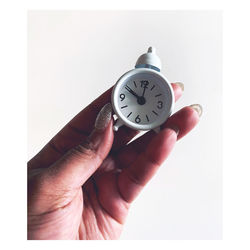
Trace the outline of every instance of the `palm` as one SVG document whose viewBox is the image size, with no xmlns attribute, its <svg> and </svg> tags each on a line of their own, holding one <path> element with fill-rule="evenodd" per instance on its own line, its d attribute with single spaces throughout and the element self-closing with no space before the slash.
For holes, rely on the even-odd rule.
<svg viewBox="0 0 250 250">
<path fill-rule="evenodd" d="M 37 236 L 35 237 L 62 239 L 118 239 L 122 230 L 122 226 L 130 205 L 120 197 L 116 197 L 119 192 L 117 184 L 116 186 L 117 178 L 116 169 L 114 157 L 110 155 L 104 162 L 100 168 L 100 170 L 81 187 L 68 193 L 61 194 L 61 192 L 55 193 L 54 190 L 50 193 L 45 193 L 44 198 L 40 197 L 42 200 L 49 196 L 53 196 L 53 200 L 57 200 L 61 203 L 56 205 L 60 208 L 47 213 L 37 216 L 39 221 L 45 222 L 50 220 L 50 223 L 44 223 L 44 227 L 36 232 Z M 53 232 L 52 235 L 46 233 L 48 232 Z M 65 201 L 63 197 L 68 197 Z M 45 209 L 47 209 L 47 204 L 45 204 Z M 104 197 L 109 194 L 108 198 Z"/>
<path fill-rule="evenodd" d="M 79 229 L 79 239 L 118 239 L 121 233 L 123 224 L 129 208 L 129 204 L 124 202 L 124 201 L 116 196 L 119 191 L 116 184 L 117 176 L 114 171 L 110 170 L 105 173 L 99 177 L 97 181 L 94 181 L 94 179 L 89 180 L 83 187 L 82 190 L 84 202 L 84 205 L 81 210 L 82 214 L 81 221 Z M 107 194 L 109 194 L 109 198 L 106 198 Z"/>
</svg>

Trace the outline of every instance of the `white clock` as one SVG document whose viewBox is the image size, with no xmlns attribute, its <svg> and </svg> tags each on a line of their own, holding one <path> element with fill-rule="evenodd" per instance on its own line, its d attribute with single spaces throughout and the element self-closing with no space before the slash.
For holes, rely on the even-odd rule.
<svg viewBox="0 0 250 250">
<path fill-rule="evenodd" d="M 153 129 L 158 132 L 160 125 L 164 123 L 171 114 L 174 106 L 174 95 L 172 87 L 168 80 L 160 72 L 161 66 L 161 62 L 159 58 L 156 54 L 154 48 L 150 47 L 147 53 L 140 56 L 135 66 L 135 69 L 131 70 L 120 77 L 114 87 L 112 93 L 112 98 L 111 98 L 113 109 L 118 119 L 115 121 L 114 130 L 117 131 L 120 126 L 124 125 L 136 130 L 149 130 Z"/>
</svg>

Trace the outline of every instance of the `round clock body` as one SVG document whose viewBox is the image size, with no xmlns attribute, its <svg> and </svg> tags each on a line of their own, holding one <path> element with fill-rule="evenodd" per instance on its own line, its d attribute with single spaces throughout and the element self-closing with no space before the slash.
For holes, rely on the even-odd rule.
<svg viewBox="0 0 250 250">
<path fill-rule="evenodd" d="M 122 124 L 136 130 L 149 130 L 158 128 L 162 124 L 164 123 L 171 114 L 174 107 L 174 95 L 172 87 L 166 78 L 161 73 L 149 68 L 136 68 L 126 73 L 119 78 L 113 89 L 111 101 L 114 111 L 118 118 L 113 130 L 117 130 Z"/>
</svg>

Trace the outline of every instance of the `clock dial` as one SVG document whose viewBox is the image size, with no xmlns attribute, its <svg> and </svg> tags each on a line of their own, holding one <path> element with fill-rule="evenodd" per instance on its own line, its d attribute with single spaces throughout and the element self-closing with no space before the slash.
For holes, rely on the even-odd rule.
<svg viewBox="0 0 250 250">
<path fill-rule="evenodd" d="M 120 126 L 125 125 L 133 129 L 142 130 L 150 130 L 159 127 L 169 116 L 173 110 L 174 102 L 174 96 L 172 88 L 167 79 L 159 72 L 152 69 L 144 68 L 137 68 L 126 73 L 122 76 L 118 80 L 112 91 L 112 102 L 114 111 L 118 119 L 117 120 L 114 127 L 117 130 Z"/>
<path fill-rule="evenodd" d="M 142 75 L 141 77 L 137 76 L 131 78 L 123 84 L 119 91 L 119 96 L 118 105 L 121 112 L 123 116 L 130 121 L 134 123 L 143 125 L 152 123 L 160 118 L 166 107 L 166 102 L 168 98 L 166 95 L 166 90 L 167 89 L 163 90 L 164 86 L 157 81 L 158 80 L 151 77 L 146 77 Z"/>
</svg>

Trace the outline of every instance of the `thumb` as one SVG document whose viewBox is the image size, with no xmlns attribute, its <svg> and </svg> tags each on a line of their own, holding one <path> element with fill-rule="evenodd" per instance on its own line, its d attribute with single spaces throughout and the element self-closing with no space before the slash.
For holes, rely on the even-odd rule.
<svg viewBox="0 0 250 250">
<path fill-rule="evenodd" d="M 77 188 L 84 184 L 87 180 L 97 169 L 102 163 L 108 154 L 112 146 L 113 140 L 113 136 L 112 107 L 110 103 L 107 103 L 101 110 L 98 115 L 95 122 L 95 126 L 92 132 L 88 138 L 80 144 L 69 151 L 58 161 L 49 168 L 47 170 L 44 174 L 45 174 L 44 179 L 47 183 L 51 183 L 54 187 L 65 190 Z"/>
</svg>

